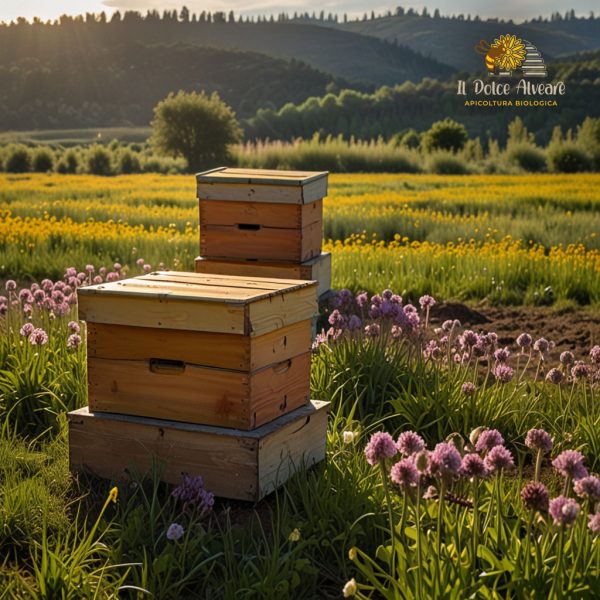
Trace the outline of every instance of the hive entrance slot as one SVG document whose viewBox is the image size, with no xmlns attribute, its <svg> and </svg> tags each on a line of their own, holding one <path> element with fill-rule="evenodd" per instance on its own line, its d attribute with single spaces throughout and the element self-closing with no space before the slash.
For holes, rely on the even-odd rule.
<svg viewBox="0 0 600 600">
<path fill-rule="evenodd" d="M 240 224 L 237 224 L 237 228 L 241 230 L 252 231 L 257 231 L 261 229 L 261 225 L 259 224 L 238 223 Z"/>
<path fill-rule="evenodd" d="M 152 358 L 149 363 L 149 367 L 151 372 L 159 374 L 179 374 L 184 373 L 185 369 L 185 363 L 182 361 L 164 359 Z"/>
</svg>

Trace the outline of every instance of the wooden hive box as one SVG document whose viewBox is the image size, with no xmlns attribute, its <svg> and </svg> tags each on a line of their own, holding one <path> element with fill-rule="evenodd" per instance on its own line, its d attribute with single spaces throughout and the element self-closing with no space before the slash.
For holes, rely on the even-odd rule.
<svg viewBox="0 0 600 600">
<path fill-rule="evenodd" d="M 273 261 L 257 261 L 211 258 L 199 257 L 195 259 L 195 271 L 201 273 L 216 273 L 224 275 L 231 275 L 240 276 L 252 274 L 258 277 L 271 277 L 289 279 L 314 280 L 318 281 L 317 294 L 320 297 L 331 289 L 331 253 L 323 252 L 318 256 L 302 263 L 289 263 Z"/>
<path fill-rule="evenodd" d="M 125 280 L 80 288 L 78 292 L 79 317 L 87 322 L 88 348 L 88 392 L 90 411 L 111 412 L 248 430 L 268 422 L 307 403 L 309 399 L 311 328 L 312 316 L 317 313 L 316 282 L 212 275 L 178 272 L 157 272 Z"/>
<path fill-rule="evenodd" d="M 328 402 L 314 401 L 250 432 L 108 413 L 91 413 L 87 407 L 69 413 L 70 468 L 74 471 L 86 472 L 105 478 L 118 479 L 129 473 L 146 474 L 151 471 L 154 462 L 160 471 L 162 480 L 174 484 L 180 483 L 182 474 L 202 475 L 206 489 L 221 497 L 244 500 L 257 501 L 286 481 L 303 463 L 309 466 L 323 460 L 325 456 Z"/>
<path fill-rule="evenodd" d="M 310 172 L 244 169 L 222 167 L 196 175 L 200 214 L 200 255 L 207 258 L 244 259 L 302 263 L 321 255 L 323 226 L 323 199 L 327 193 L 327 172 Z"/>
</svg>

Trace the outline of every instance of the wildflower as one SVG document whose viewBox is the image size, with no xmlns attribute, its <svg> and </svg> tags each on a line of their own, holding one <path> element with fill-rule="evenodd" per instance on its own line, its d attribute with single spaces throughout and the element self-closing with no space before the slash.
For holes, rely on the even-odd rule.
<svg viewBox="0 0 600 600">
<path fill-rule="evenodd" d="M 423 354 L 425 358 L 430 358 L 434 360 L 439 360 L 442 356 L 442 351 L 435 340 L 430 340 L 426 345 L 425 350 L 424 348 Z"/>
<path fill-rule="evenodd" d="M 355 596 L 357 591 L 357 585 L 356 581 L 353 577 L 344 585 L 343 590 L 343 594 L 344 598 L 347 598 Z"/>
<path fill-rule="evenodd" d="M 88 277 L 85 272 L 81 272 L 77 274 L 77 278 L 82 284 Z"/>
<path fill-rule="evenodd" d="M 548 453 L 552 448 L 553 444 L 553 440 L 549 434 L 543 429 L 532 429 L 528 431 L 525 440 L 525 445 L 532 450 L 540 450 L 544 453 Z"/>
<path fill-rule="evenodd" d="M 548 352 L 550 345 L 550 344 L 547 339 L 546 339 L 542 337 L 535 341 L 533 345 L 534 350 L 538 351 L 542 355 Z"/>
<path fill-rule="evenodd" d="M 588 365 L 581 361 L 577 361 L 574 365 L 571 370 L 571 375 L 575 381 L 585 380 L 590 374 L 590 369 Z"/>
<path fill-rule="evenodd" d="M 36 303 L 42 303 L 46 296 L 46 295 L 45 291 L 41 289 L 37 289 L 33 294 L 33 298 Z"/>
<path fill-rule="evenodd" d="M 95 269 L 94 265 L 90 264 L 89 264 L 85 266 L 85 271 L 90 274 L 94 272 L 95 270 Z"/>
<path fill-rule="evenodd" d="M 118 495 L 118 488 L 115 486 L 110 490 L 107 501 L 110 502 L 116 503 Z"/>
<path fill-rule="evenodd" d="M 346 321 L 345 317 L 341 314 L 339 310 L 335 309 L 330 315 L 328 319 L 329 324 L 336 328 L 344 328 Z"/>
<path fill-rule="evenodd" d="M 31 345 L 45 345 L 48 341 L 48 335 L 44 330 L 40 328 L 35 328 L 30 334 L 28 339 Z"/>
<path fill-rule="evenodd" d="M 98 275 L 94 277 L 92 281 L 94 282 L 92 283 L 97 285 L 103 283 L 103 279 L 102 276 Z"/>
<path fill-rule="evenodd" d="M 477 452 L 488 452 L 497 446 L 501 446 L 504 444 L 504 440 L 500 432 L 495 429 L 485 429 L 480 432 L 475 444 L 475 448 Z"/>
<path fill-rule="evenodd" d="M 68 337 L 67 343 L 67 347 L 70 349 L 77 349 L 81 343 L 82 340 L 80 335 L 78 334 L 73 334 Z"/>
<path fill-rule="evenodd" d="M 424 295 L 419 299 L 419 303 L 422 309 L 428 309 L 432 307 L 436 304 L 436 301 L 433 297 L 429 295 Z"/>
<path fill-rule="evenodd" d="M 145 260 L 142 258 L 138 258 L 136 261 L 136 265 L 140 267 L 141 267 L 145 264 Z"/>
<path fill-rule="evenodd" d="M 300 540 L 301 536 L 300 530 L 297 528 L 291 531 L 287 539 L 291 542 L 296 542 Z"/>
<path fill-rule="evenodd" d="M 348 552 L 348 556 L 349 560 L 353 561 L 356 560 L 357 554 L 356 548 L 355 547 L 351 547 Z"/>
<path fill-rule="evenodd" d="M 592 363 L 596 364 L 600 364 L 600 345 L 595 345 L 590 351 L 589 355 Z"/>
<path fill-rule="evenodd" d="M 547 381 L 555 385 L 559 385 L 564 379 L 564 373 L 560 369 L 556 368 L 551 368 L 548 372 L 545 378 Z"/>
<path fill-rule="evenodd" d="M 589 521 L 588 526 L 592 533 L 592 534 L 596 535 L 600 533 L 600 511 L 588 516 Z"/>
<path fill-rule="evenodd" d="M 106 276 L 106 281 L 109 282 L 113 282 L 118 280 L 119 278 L 119 274 L 116 272 L 110 271 Z"/>
<path fill-rule="evenodd" d="M 13 280 L 7 280 L 5 284 L 5 287 L 6 291 L 10 292 L 16 290 L 17 286 L 16 282 Z"/>
<path fill-rule="evenodd" d="M 404 488 L 416 486 L 419 480 L 419 473 L 412 460 L 408 458 L 405 458 L 391 466 L 390 477 L 393 483 Z"/>
<path fill-rule="evenodd" d="M 498 471 L 508 469 L 514 467 L 514 461 L 511 452 L 503 446 L 497 445 L 491 449 L 484 459 L 485 466 L 491 471 Z"/>
<path fill-rule="evenodd" d="M 453 321 L 451 320 L 447 320 L 442 323 L 442 327 L 441 327 L 444 332 L 450 332 L 453 328 Z"/>
<path fill-rule="evenodd" d="M 386 289 L 382 292 L 381 297 L 385 300 L 389 301 L 392 297 L 393 296 L 393 292 L 390 288 Z"/>
<path fill-rule="evenodd" d="M 26 288 L 22 288 L 24 289 L 21 289 L 18 295 L 19 299 L 22 303 L 33 303 L 34 299 L 32 294 L 30 290 Z"/>
<path fill-rule="evenodd" d="M 402 329 L 397 325 L 393 325 L 391 329 L 391 335 L 394 340 L 398 340 L 401 337 L 402 333 Z"/>
<path fill-rule="evenodd" d="M 396 447 L 399 453 L 405 456 L 410 456 L 423 450 L 426 445 L 422 437 L 413 431 L 407 431 L 400 434 L 396 443 Z"/>
<path fill-rule="evenodd" d="M 463 348 L 467 348 L 475 346 L 479 340 L 479 336 L 471 330 L 465 330 L 459 338 L 459 342 Z"/>
<path fill-rule="evenodd" d="M 462 393 L 466 396 L 473 396 L 476 392 L 476 386 L 471 382 L 464 382 L 461 387 L 461 389 Z"/>
<path fill-rule="evenodd" d="M 99 270 L 99 274 L 102 276 L 106 275 L 107 271 L 107 268 L 103 266 Z"/>
<path fill-rule="evenodd" d="M 572 450 L 565 450 L 551 462 L 554 468 L 562 474 L 566 478 L 568 477 L 574 480 L 580 479 L 589 475 L 584 465 L 584 457 L 580 452 Z"/>
<path fill-rule="evenodd" d="M 80 326 L 78 322 L 74 321 L 70 321 L 67 326 L 69 330 L 73 333 L 75 333 L 79 334 L 80 332 Z"/>
<path fill-rule="evenodd" d="M 33 324 L 28 322 L 23 325 L 20 330 L 20 335 L 24 337 L 29 337 L 34 330 L 35 329 Z"/>
<path fill-rule="evenodd" d="M 545 485 L 539 482 L 531 481 L 521 490 L 521 499 L 527 509 L 534 511 L 546 512 L 549 507 L 549 493 Z"/>
<path fill-rule="evenodd" d="M 586 476 L 575 481 L 574 490 L 577 495 L 583 498 L 587 498 L 592 502 L 600 502 L 600 478 L 593 476 Z"/>
<path fill-rule="evenodd" d="M 429 486 L 424 493 L 423 496 L 424 499 L 436 499 L 438 495 L 438 494 L 437 490 L 435 486 Z"/>
<path fill-rule="evenodd" d="M 565 351 L 560 354 L 560 355 L 559 359 L 561 364 L 562 364 L 566 366 L 573 364 L 575 360 L 574 354 L 570 351 Z"/>
<path fill-rule="evenodd" d="M 462 462 L 461 456 L 454 446 L 446 442 L 441 442 L 436 445 L 430 456 L 430 471 L 433 476 L 450 476 L 457 475 L 460 470 Z"/>
<path fill-rule="evenodd" d="M 0 303 L 0 316 L 4 316 L 7 314 L 8 308 L 6 304 L 4 303 Z"/>
<path fill-rule="evenodd" d="M 522 348 L 522 349 L 529 348 L 532 344 L 533 340 L 531 336 L 527 333 L 523 333 L 518 336 L 518 337 L 516 341 L 518 346 Z"/>
<path fill-rule="evenodd" d="M 486 479 L 489 475 L 489 471 L 484 462 L 478 454 L 472 453 L 468 453 L 463 457 L 461 467 L 461 474 L 466 477 L 472 479 Z"/>
<path fill-rule="evenodd" d="M 152 268 L 150 264 L 144 264 L 143 269 L 144 273 L 149 273 L 152 269 Z"/>
<path fill-rule="evenodd" d="M 493 372 L 494 376 L 498 382 L 504 384 L 509 383 L 512 379 L 514 375 L 514 369 L 507 365 L 503 363 L 499 363 L 494 367 Z"/>
<path fill-rule="evenodd" d="M 66 269 L 65 273 L 66 277 L 72 277 L 76 276 L 77 272 L 77 269 L 74 267 L 70 267 Z M 42 281 L 42 287 L 44 287 L 44 282 L 49 280 L 46 280 Z"/>
<path fill-rule="evenodd" d="M 549 512 L 553 519 L 555 525 L 568 526 L 574 523 L 580 509 L 580 505 L 575 501 L 564 496 L 559 496 L 549 502 Z"/>
<path fill-rule="evenodd" d="M 184 529 L 179 523 L 173 522 L 168 528 L 166 534 L 166 538 L 170 541 L 176 541 L 180 539 L 184 534 Z"/>
<path fill-rule="evenodd" d="M 362 322 L 360 318 L 356 315 L 352 315 L 349 320 L 348 323 L 348 329 L 351 331 L 356 331 L 362 328 Z"/>
<path fill-rule="evenodd" d="M 193 477 L 185 473 L 182 477 L 182 483 L 173 490 L 171 496 L 182 503 L 184 510 L 191 509 L 203 514 L 211 509 L 214 504 L 214 495 L 206 490 L 204 487 L 203 477 L 199 476 Z"/>
<path fill-rule="evenodd" d="M 387 432 L 376 432 L 371 437 L 364 451 L 368 463 L 373 466 L 386 459 L 394 457 L 397 453 L 397 449 L 392 437 Z"/>
<path fill-rule="evenodd" d="M 348 444 L 352 443 L 355 439 L 356 435 L 356 433 L 352 431 L 344 431 L 343 434 L 343 440 L 344 444 Z"/>
<path fill-rule="evenodd" d="M 113 265 L 113 267 L 114 271 L 118 272 L 121 271 L 122 267 L 122 265 L 120 263 L 116 262 Z"/>
<path fill-rule="evenodd" d="M 357 294 L 355 299 L 356 303 L 359 308 L 363 308 L 368 302 L 368 296 L 366 292 L 362 292 L 358 294 Z"/>
<path fill-rule="evenodd" d="M 379 324 L 375 323 L 374 323 L 367 325 L 364 330 L 365 335 L 368 337 L 374 338 L 379 336 L 380 334 L 380 328 Z"/>
<path fill-rule="evenodd" d="M 494 352 L 494 356 L 495 360 L 499 363 L 506 363 L 508 360 L 510 356 L 510 352 L 506 346 L 505 348 L 501 349 L 503 348 L 498 349 Z"/>
</svg>

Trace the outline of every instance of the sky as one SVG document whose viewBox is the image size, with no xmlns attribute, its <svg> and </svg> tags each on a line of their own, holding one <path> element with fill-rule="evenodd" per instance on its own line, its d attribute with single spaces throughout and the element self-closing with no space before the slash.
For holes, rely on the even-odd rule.
<svg viewBox="0 0 600 600">
<path fill-rule="evenodd" d="M 185 4 L 191 11 L 198 12 L 202 10 L 234 12 L 238 14 L 268 14 L 282 12 L 307 11 L 347 13 L 351 15 L 356 15 L 373 10 L 380 12 L 393 9 L 398 5 L 415 8 L 420 11 L 425 5 L 431 13 L 437 7 L 442 14 L 463 13 L 478 14 L 483 17 L 492 17 L 511 18 L 516 21 L 540 15 L 546 16 L 556 11 L 563 13 L 572 8 L 580 15 L 588 15 L 593 9 L 600 13 L 600 3 L 596 0 L 507 0 L 500 2 L 496 0 L 433 0 L 426 2 L 407 1 L 387 2 L 368 0 L 247 0 L 243 2 L 232 0 L 29 0 L 25 2 L 12 0 L 0 0 L 0 21 L 11 21 L 20 16 L 31 19 L 36 15 L 44 20 L 53 19 L 63 14 L 81 14 L 87 12 L 105 12 L 110 13 L 116 10 L 137 10 L 144 12 L 148 9 L 178 9 Z"/>
</svg>

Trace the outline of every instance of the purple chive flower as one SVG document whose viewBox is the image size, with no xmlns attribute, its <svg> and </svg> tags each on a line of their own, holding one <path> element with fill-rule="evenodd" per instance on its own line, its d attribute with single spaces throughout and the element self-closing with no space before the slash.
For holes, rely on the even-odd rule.
<svg viewBox="0 0 600 600">
<path fill-rule="evenodd" d="M 489 475 L 489 471 L 484 462 L 478 454 L 472 453 L 468 453 L 463 457 L 461 467 L 461 474 L 470 479 L 486 479 Z"/>
<path fill-rule="evenodd" d="M 35 329 L 33 324 L 29 322 L 23 325 L 20 330 L 20 335 L 24 337 L 29 337 Z"/>
<path fill-rule="evenodd" d="M 369 301 L 367 292 L 361 292 L 356 295 L 355 301 L 358 307 L 362 308 L 367 305 Z"/>
<path fill-rule="evenodd" d="M 505 348 L 501 348 L 497 349 L 494 353 L 494 357 L 497 362 L 500 363 L 506 363 L 510 356 L 510 352 L 509 350 L 506 346 Z"/>
<path fill-rule="evenodd" d="M 72 277 L 76 276 L 77 272 L 77 269 L 73 267 L 70 267 L 66 269 L 65 273 L 66 277 Z M 44 286 L 44 282 L 49 280 L 46 280 L 42 281 L 42 287 Z"/>
<path fill-rule="evenodd" d="M 183 505 L 183 511 L 190 510 L 203 514 L 209 511 L 214 504 L 214 495 L 206 490 L 204 487 L 203 477 L 199 476 L 193 477 L 185 473 L 182 477 L 182 483 L 173 490 L 171 496 Z"/>
<path fill-rule="evenodd" d="M 593 364 L 600 364 L 600 345 L 595 345 L 590 351 L 589 355 L 590 359 Z"/>
<path fill-rule="evenodd" d="M 474 383 L 470 382 L 467 381 L 462 384 L 461 389 L 462 393 L 466 396 L 473 396 L 476 392 L 476 387 Z"/>
<path fill-rule="evenodd" d="M 102 276 L 106 275 L 107 271 L 107 268 L 103 266 L 99 270 L 99 274 Z"/>
<path fill-rule="evenodd" d="M 540 354 L 544 354 L 548 352 L 550 345 L 550 344 L 547 339 L 546 339 L 542 337 L 535 341 L 533 345 L 534 350 L 538 351 Z"/>
<path fill-rule="evenodd" d="M 590 374 L 590 367 L 585 363 L 581 361 L 577 361 L 574 365 L 571 370 L 571 375 L 575 381 L 585 380 Z"/>
<path fill-rule="evenodd" d="M 122 267 L 122 265 L 120 263 L 116 262 L 113 265 L 113 267 L 114 271 L 118 272 L 121 271 Z"/>
<path fill-rule="evenodd" d="M 462 459 L 460 454 L 454 446 L 446 442 L 441 442 L 436 445 L 430 456 L 430 472 L 433 477 L 454 476 L 459 473 L 462 463 Z"/>
<path fill-rule="evenodd" d="M 90 264 L 89 264 L 85 266 L 85 271 L 90 274 L 94 272 L 95 270 L 95 269 L 94 265 Z"/>
<path fill-rule="evenodd" d="M 150 264 L 144 264 L 143 269 L 144 273 L 149 273 L 152 269 L 152 268 Z"/>
<path fill-rule="evenodd" d="M 574 523 L 580 510 L 580 505 L 572 499 L 560 495 L 549 502 L 549 512 L 553 519 L 555 525 L 568 526 Z"/>
<path fill-rule="evenodd" d="M 477 452 L 488 452 L 497 446 L 503 446 L 504 442 L 503 437 L 499 431 L 495 429 L 485 429 L 479 433 L 476 441 L 475 448 Z"/>
<path fill-rule="evenodd" d="M 145 264 L 145 260 L 142 258 L 138 258 L 136 261 L 136 265 L 140 267 L 141 267 Z"/>
<path fill-rule="evenodd" d="M 390 477 L 393 483 L 404 488 L 416 486 L 419 480 L 419 473 L 412 460 L 408 458 L 405 458 L 391 466 Z"/>
<path fill-rule="evenodd" d="M 99 284 L 103 283 L 103 279 L 102 276 L 98 275 L 97 275 L 93 278 L 92 283 L 98 285 Z"/>
<path fill-rule="evenodd" d="M 119 278 L 119 274 L 116 272 L 112 272 L 111 270 L 106 276 L 106 281 L 109 282 L 113 282 L 118 280 Z"/>
<path fill-rule="evenodd" d="M 390 288 L 386 289 L 382 292 L 381 297 L 385 300 L 389 301 L 392 297 L 393 296 L 393 292 Z"/>
<path fill-rule="evenodd" d="M 7 280 L 5 284 L 5 287 L 6 291 L 10 292 L 16 290 L 17 286 L 16 282 L 13 280 Z"/>
<path fill-rule="evenodd" d="M 584 457 L 580 452 L 572 450 L 565 450 L 552 461 L 552 464 L 556 470 L 560 472 L 562 476 L 566 478 L 569 477 L 574 480 L 577 480 L 587 476 L 588 474 L 587 470 L 584 465 Z"/>
<path fill-rule="evenodd" d="M 548 372 L 545 377 L 546 381 L 555 385 L 559 385 L 564 379 L 564 373 L 560 369 L 556 368 L 551 368 Z"/>
<path fill-rule="evenodd" d="M 31 333 L 28 338 L 31 345 L 45 345 L 48 341 L 48 336 L 44 329 L 40 328 L 35 328 Z"/>
<path fill-rule="evenodd" d="M 42 303 L 46 296 L 45 290 L 41 289 L 37 289 L 33 294 L 33 298 L 36 303 Z"/>
<path fill-rule="evenodd" d="M 348 329 L 351 331 L 356 331 L 362 328 L 362 322 L 360 318 L 356 315 L 352 315 L 349 320 L 348 323 Z"/>
<path fill-rule="evenodd" d="M 345 326 L 346 318 L 341 314 L 339 310 L 335 309 L 329 316 L 328 320 L 329 324 L 336 328 L 342 328 Z"/>
<path fill-rule="evenodd" d="M 493 374 L 496 379 L 499 383 L 505 384 L 509 383 L 512 379 L 514 375 L 514 369 L 507 365 L 503 363 L 499 363 L 495 365 L 493 370 Z"/>
<path fill-rule="evenodd" d="M 0 303 L 0 316 L 4 316 L 7 314 L 8 310 L 8 308 L 6 304 L 4 303 Z"/>
<path fill-rule="evenodd" d="M 459 342 L 463 348 L 469 348 L 474 346 L 479 342 L 479 337 L 476 333 L 471 330 L 465 330 L 459 338 Z"/>
<path fill-rule="evenodd" d="M 541 451 L 544 453 L 549 453 L 553 446 L 553 440 L 549 434 L 543 429 L 532 429 L 528 431 L 525 440 L 525 445 L 532 450 Z"/>
<path fill-rule="evenodd" d="M 394 340 L 398 340 L 402 335 L 402 329 L 397 325 L 393 325 L 391 329 L 391 335 Z"/>
<path fill-rule="evenodd" d="M 396 443 L 397 451 L 404 456 L 410 456 L 425 449 L 426 445 L 422 437 L 413 431 L 407 431 L 400 434 Z"/>
<path fill-rule="evenodd" d="M 450 332 L 453 328 L 453 323 L 455 323 L 451 320 L 447 320 L 442 323 L 442 330 L 445 332 Z"/>
<path fill-rule="evenodd" d="M 587 476 L 575 481 L 574 490 L 577 495 L 583 498 L 587 498 L 593 502 L 600 502 L 600 478 L 593 476 Z"/>
<path fill-rule="evenodd" d="M 503 446 L 497 445 L 491 449 L 484 459 L 485 466 L 491 471 L 498 471 L 508 469 L 514 467 L 514 461 L 511 452 Z"/>
<path fill-rule="evenodd" d="M 70 313 L 70 306 L 68 302 L 64 301 L 59 304 L 56 305 L 55 310 L 57 316 L 64 316 Z"/>
<path fill-rule="evenodd" d="M 434 306 L 436 303 L 436 301 L 432 296 L 428 295 L 424 295 L 419 298 L 419 303 L 422 309 L 430 308 Z"/>
<path fill-rule="evenodd" d="M 379 336 L 380 334 L 380 328 L 379 324 L 375 323 L 373 323 L 368 325 L 364 327 L 364 332 L 367 337 L 374 338 Z"/>
<path fill-rule="evenodd" d="M 566 366 L 573 364 L 575 360 L 574 354 L 570 351 L 565 351 L 560 354 L 560 355 L 559 359 L 561 363 L 562 364 Z"/>
<path fill-rule="evenodd" d="M 75 333 L 69 336 L 67 342 L 67 347 L 70 349 L 77 349 L 81 343 L 82 339 L 80 335 Z"/>
<path fill-rule="evenodd" d="M 600 533 L 600 511 L 593 514 L 588 515 L 589 522 L 588 523 L 588 527 L 592 533 L 592 534 L 596 535 Z"/>
<path fill-rule="evenodd" d="M 184 528 L 179 524 L 175 522 L 168 527 L 166 534 L 166 538 L 170 541 L 176 541 L 180 539 L 184 534 Z"/>
<path fill-rule="evenodd" d="M 387 432 L 376 432 L 371 437 L 364 451 L 368 463 L 373 466 L 386 459 L 394 457 L 397 453 L 397 449 L 393 439 Z"/>
<path fill-rule="evenodd" d="M 539 482 L 531 481 L 525 486 L 521 492 L 521 499 L 527 509 L 534 511 L 547 512 L 549 507 L 549 493 L 545 485 Z"/>
<path fill-rule="evenodd" d="M 516 341 L 518 346 L 522 348 L 522 349 L 531 347 L 533 341 L 532 336 L 527 333 L 523 333 L 518 336 L 518 337 Z"/>
</svg>

